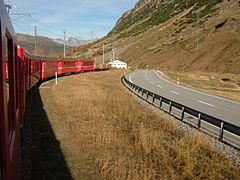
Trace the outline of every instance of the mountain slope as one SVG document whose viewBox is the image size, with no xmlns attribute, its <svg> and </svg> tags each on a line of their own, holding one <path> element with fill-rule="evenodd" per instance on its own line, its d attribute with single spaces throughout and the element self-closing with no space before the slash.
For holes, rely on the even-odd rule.
<svg viewBox="0 0 240 180">
<path fill-rule="evenodd" d="M 66 40 L 66 45 L 72 47 L 79 47 L 79 46 L 84 44 L 88 42 L 88 40 L 80 40 L 76 38 L 71 37 Z M 64 44 L 64 40 L 59 38 L 58 39 L 54 39 L 53 41 L 60 44 Z"/>
<path fill-rule="evenodd" d="M 177 0 L 152 0 L 154 1 L 146 0 L 140 0 L 132 10 L 126 12 L 119 20 L 114 28 L 112 32 L 121 32 L 125 30 L 130 27 L 132 27 L 129 31 L 127 29 L 128 35 L 135 35 L 141 32 L 145 31 L 149 28 L 163 23 L 189 8 L 192 10 L 188 13 L 187 18 L 188 23 L 194 22 L 196 20 L 216 11 L 218 9 L 214 6 L 224 0 L 221 0 Z"/>
<path fill-rule="evenodd" d="M 37 55 L 44 56 L 61 56 L 63 53 L 63 45 L 55 42 L 51 39 L 46 37 L 39 36 L 38 35 L 36 39 L 37 49 Z M 17 36 L 18 44 L 22 47 L 26 49 L 30 54 L 35 54 L 35 37 L 33 36 L 22 34 L 17 33 L 16 36 Z"/>
<path fill-rule="evenodd" d="M 240 72 L 240 18 L 239 4 L 238 0 L 160 0 L 140 0 L 132 10 L 128 11 L 120 18 L 111 32 L 104 38 L 88 47 L 90 50 L 85 49 L 76 53 L 83 55 L 87 55 L 96 59 L 100 64 L 102 61 L 102 45 L 105 44 L 106 49 L 105 54 L 107 60 L 110 55 L 111 48 L 116 47 L 115 54 L 120 59 L 129 63 L 130 66 L 137 67 L 145 67 L 147 66 L 163 70 L 186 71 L 198 71 L 234 73 L 239 74 Z"/>
</svg>

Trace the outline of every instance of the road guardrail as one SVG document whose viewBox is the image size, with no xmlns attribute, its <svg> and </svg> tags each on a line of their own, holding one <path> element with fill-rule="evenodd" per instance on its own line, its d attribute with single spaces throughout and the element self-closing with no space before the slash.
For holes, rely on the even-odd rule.
<svg viewBox="0 0 240 180">
<path fill-rule="evenodd" d="M 223 141 L 224 140 L 229 141 L 240 146 L 240 127 L 237 126 L 220 119 L 214 117 L 205 113 L 191 108 L 167 98 L 164 97 L 149 91 L 131 82 L 124 76 L 122 78 L 122 82 L 128 89 L 134 93 L 139 97 L 143 99 L 149 103 L 163 110 L 178 119 L 182 121 L 184 120 L 184 116 L 186 113 L 196 118 L 197 120 L 197 127 L 198 129 L 202 128 L 202 125 L 204 122 L 214 126 L 217 127 L 218 135 L 219 140 Z M 173 108 L 178 110 L 180 113 L 179 112 L 177 116 L 173 111 Z M 224 136 L 226 133 L 230 137 L 231 137 L 230 139 Z M 157 100 L 158 104 L 155 104 Z M 165 104 L 165 107 L 163 107 L 163 104 Z M 166 109 L 166 105 L 168 106 Z M 233 135 L 234 137 L 233 139 L 232 137 Z"/>
</svg>

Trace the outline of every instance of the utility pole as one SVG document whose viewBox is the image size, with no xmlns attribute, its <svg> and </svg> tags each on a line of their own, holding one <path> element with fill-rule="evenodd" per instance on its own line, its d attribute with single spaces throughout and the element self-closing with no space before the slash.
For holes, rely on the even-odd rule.
<svg viewBox="0 0 240 180">
<path fill-rule="evenodd" d="M 112 49 L 113 53 L 113 62 L 115 59 L 115 52 L 116 48 L 114 48 Z"/>
<path fill-rule="evenodd" d="M 64 59 L 66 56 L 66 30 L 63 30 L 64 36 Z"/>
<path fill-rule="evenodd" d="M 103 43 L 103 65 L 105 62 L 105 50 L 104 52 L 105 45 Z"/>
<path fill-rule="evenodd" d="M 5 7 L 7 8 L 8 15 L 10 12 L 10 11 L 13 7 L 13 5 L 5 3 Z"/>
<path fill-rule="evenodd" d="M 37 26 L 35 24 L 34 29 L 35 44 L 35 57 L 37 54 Z"/>
<path fill-rule="evenodd" d="M 197 50 L 199 50 L 199 13 L 198 11 L 197 18 L 197 32 L 198 30 L 197 35 Z"/>
<path fill-rule="evenodd" d="M 112 52 L 110 50 L 110 62 L 112 62 Z"/>
</svg>

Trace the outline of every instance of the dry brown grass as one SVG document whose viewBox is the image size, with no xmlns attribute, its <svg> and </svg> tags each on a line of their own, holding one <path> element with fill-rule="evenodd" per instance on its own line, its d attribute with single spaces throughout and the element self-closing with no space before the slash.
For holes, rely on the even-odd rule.
<svg viewBox="0 0 240 180">
<path fill-rule="evenodd" d="M 76 179 L 240 179 L 240 174 L 239 167 L 235 166 L 215 152 L 206 143 L 205 136 L 198 134 L 193 134 L 189 135 L 176 129 L 170 120 L 164 120 L 152 111 L 146 108 L 131 94 L 123 87 L 120 81 L 123 72 L 119 71 L 90 73 L 67 77 L 59 80 L 59 84 L 56 86 L 51 82 L 47 85 L 53 89 L 42 88 L 41 93 L 45 108 L 56 136 L 60 143 L 72 175 Z M 58 112 L 57 118 L 48 110 L 48 106 L 55 106 Z M 49 97 L 46 101 L 45 97 Z"/>
<path fill-rule="evenodd" d="M 88 53 L 92 52 L 93 49 L 101 51 L 103 44 L 107 44 L 112 45 L 117 48 L 115 54 L 121 60 L 127 62 L 129 66 L 136 68 L 138 67 L 143 68 L 148 67 L 160 69 L 162 71 L 184 71 L 191 72 L 196 71 L 220 73 L 225 73 L 240 74 L 240 45 L 239 27 L 240 17 L 238 0 L 230 0 L 219 4 L 219 9 L 215 14 L 211 14 L 210 17 L 201 18 L 199 23 L 187 23 L 188 20 L 184 17 L 178 20 L 175 23 L 165 26 L 162 31 L 163 24 L 151 28 L 146 31 L 135 36 L 124 38 L 116 38 L 117 35 L 110 36 L 102 39 L 89 48 Z M 216 31 L 214 26 L 227 19 L 228 21 L 225 26 L 217 30 Z M 102 56 L 94 56 L 98 64 L 102 63 Z M 105 63 L 109 59 L 110 53 L 105 53 Z M 182 29 L 180 33 L 176 33 L 181 29 Z M 174 17 L 169 21 L 171 22 L 175 17 Z"/>
</svg>

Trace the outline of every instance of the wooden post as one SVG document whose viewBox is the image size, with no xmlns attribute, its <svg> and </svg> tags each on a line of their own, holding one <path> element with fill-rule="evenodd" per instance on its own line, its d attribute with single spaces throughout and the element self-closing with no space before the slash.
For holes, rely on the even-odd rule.
<svg viewBox="0 0 240 180">
<path fill-rule="evenodd" d="M 225 123 L 221 122 L 220 132 L 219 137 L 220 140 L 224 139 L 223 138 L 224 128 L 224 124 Z"/>
<path fill-rule="evenodd" d="M 172 102 L 171 100 L 169 110 L 169 114 L 171 114 L 172 108 Z"/>
<path fill-rule="evenodd" d="M 201 126 L 201 113 L 199 113 L 198 116 L 198 128 L 202 127 Z"/>
<path fill-rule="evenodd" d="M 181 114 L 182 112 L 181 117 L 181 119 L 183 122 L 184 116 L 185 107 L 183 105 L 182 110 Z"/>
<path fill-rule="evenodd" d="M 55 72 L 55 82 L 56 86 L 58 83 L 58 79 L 57 72 Z"/>
<path fill-rule="evenodd" d="M 160 99 L 159 107 L 161 110 L 162 102 L 162 96 Z"/>
</svg>

